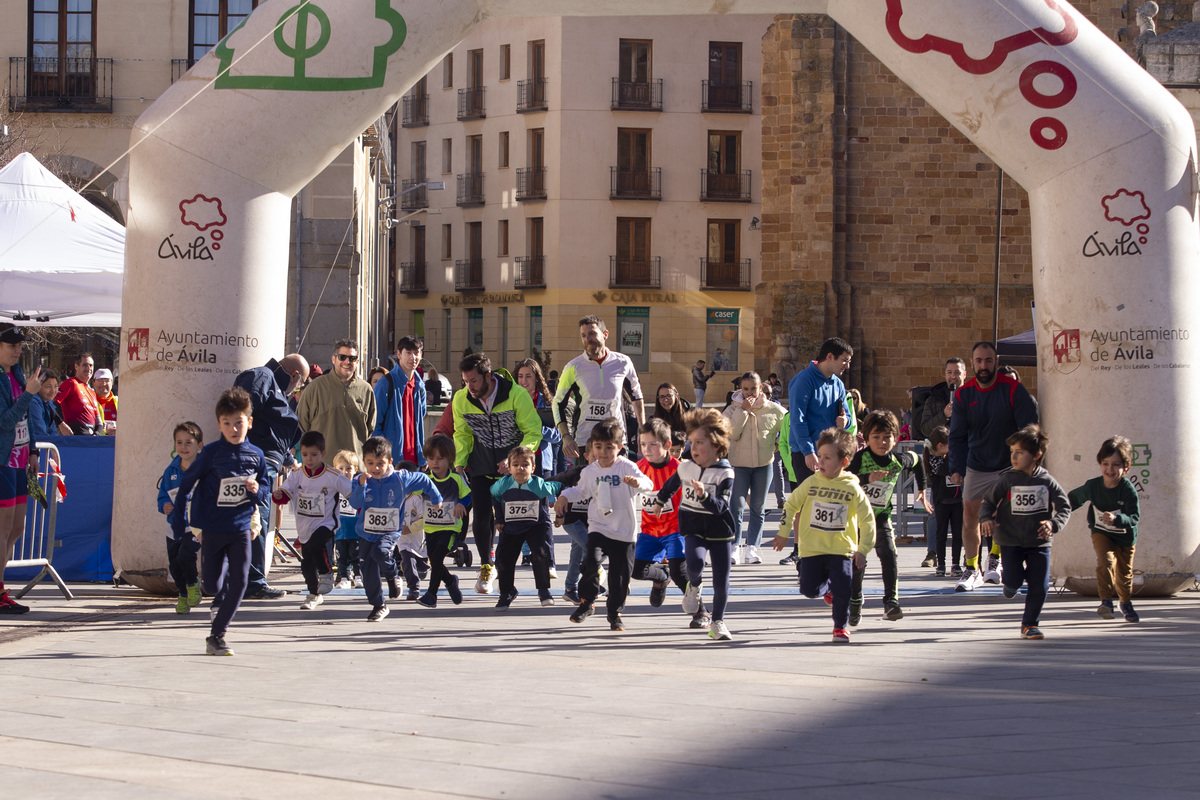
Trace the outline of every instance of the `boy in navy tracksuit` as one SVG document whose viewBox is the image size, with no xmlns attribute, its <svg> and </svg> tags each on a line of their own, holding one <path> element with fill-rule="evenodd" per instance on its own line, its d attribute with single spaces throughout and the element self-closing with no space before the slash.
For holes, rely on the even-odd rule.
<svg viewBox="0 0 1200 800">
<path fill-rule="evenodd" d="M 514 582 L 516 562 L 523 544 L 529 544 L 536 587 L 542 606 L 552 606 L 554 602 L 551 594 L 549 573 L 550 555 L 547 543 L 552 540 L 548 499 L 556 496 L 561 490 L 561 485 L 533 475 L 535 467 L 535 453 L 529 448 L 519 446 L 510 451 L 508 458 L 510 474 L 503 477 L 492 486 L 491 490 L 499 539 L 495 557 L 499 578 L 500 597 L 495 610 L 506 611 L 518 594 Z"/>
<path fill-rule="evenodd" d="M 430 566 L 428 590 L 415 602 L 427 608 L 436 608 L 438 589 L 443 583 L 453 604 L 460 605 L 463 599 L 457 576 L 446 568 L 444 562 L 450 551 L 461 542 L 465 532 L 464 520 L 471 503 L 470 491 L 462 477 L 451 469 L 456 455 L 454 440 L 444 435 L 436 434 L 425 442 L 423 449 L 430 478 L 443 497 L 442 507 L 438 509 L 426 506 L 424 524 L 426 544 Z"/>
<path fill-rule="evenodd" d="M 395 471 L 391 464 L 392 448 L 388 439 L 374 435 L 363 444 L 363 462 L 366 472 L 359 475 L 350 496 L 350 505 L 363 511 L 358 515 L 356 525 L 359 542 L 359 561 L 364 590 L 372 609 L 366 621 L 378 622 L 389 614 L 382 590 L 381 577 L 388 579 L 390 599 L 398 598 L 397 569 L 394 552 L 401 533 L 406 497 L 413 492 L 421 492 L 429 497 L 433 509 L 441 509 L 442 496 L 428 476 L 422 473 Z"/>
<path fill-rule="evenodd" d="M 197 560 L 201 547 L 200 542 L 186 523 L 187 505 L 187 496 L 178 497 L 178 488 L 184 473 L 194 462 L 203 444 L 203 434 L 198 424 L 188 421 L 176 426 L 173 433 L 176 454 L 160 478 L 157 505 L 160 512 L 167 516 L 169 534 L 166 540 L 169 572 L 177 587 L 179 595 L 176 608 L 177 613 L 184 614 L 201 602 L 202 597 L 199 582 Z M 176 511 L 185 518 L 184 535 L 177 538 L 170 527 Z"/>
<path fill-rule="evenodd" d="M 208 655 L 234 655 L 224 641 L 224 636 L 244 597 L 250 568 L 251 522 L 255 509 L 271 496 L 263 450 L 245 441 L 251 425 L 251 400 L 245 390 L 235 387 L 222 393 L 215 408 L 221 438 L 203 449 L 181 479 L 176 496 L 191 497 L 190 522 L 202 531 L 203 588 L 213 597 L 211 631 L 205 643 Z M 176 540 L 183 537 L 187 523 L 183 513 L 172 516 L 172 529 Z"/>
</svg>

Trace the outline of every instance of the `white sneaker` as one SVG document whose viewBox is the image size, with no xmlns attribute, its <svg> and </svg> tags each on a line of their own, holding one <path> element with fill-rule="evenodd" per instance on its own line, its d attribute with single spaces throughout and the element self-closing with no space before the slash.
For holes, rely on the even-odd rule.
<svg viewBox="0 0 1200 800">
<path fill-rule="evenodd" d="M 333 577 L 332 572 L 318 576 L 317 594 L 321 595 L 329 593 L 333 587 Z"/>
<path fill-rule="evenodd" d="M 475 586 L 476 593 L 486 595 L 492 594 L 494 590 L 494 583 L 497 578 L 495 566 L 486 564 L 481 566 Z"/>
<path fill-rule="evenodd" d="M 599 574 L 598 583 L 603 587 L 607 586 L 607 571 L 602 565 L 599 570 Z"/>
<path fill-rule="evenodd" d="M 1001 583 L 1002 575 L 1002 570 L 999 557 L 995 555 L 989 555 L 988 559 L 987 568 L 983 575 L 983 583 L 997 585 Z"/>
<path fill-rule="evenodd" d="M 972 591 L 982 585 L 982 577 L 977 569 L 972 567 L 966 567 L 955 588 L 955 592 L 967 592 Z"/>
<path fill-rule="evenodd" d="M 757 546 L 747 546 L 744 558 L 744 563 L 748 565 L 757 564 L 761 564 L 762 560 L 758 552 Z"/>
<path fill-rule="evenodd" d="M 732 640 L 731 634 L 724 622 L 721 620 L 712 622 L 708 634 L 711 639 L 719 641 L 728 641 Z"/>
<path fill-rule="evenodd" d="M 552 580 L 557 580 L 559 576 L 555 566 L 551 566 L 549 569 L 549 578 Z"/>
<path fill-rule="evenodd" d="M 731 561 L 731 565 L 741 565 L 743 562 L 742 551 L 740 546 L 734 546 L 732 550 Z"/>
<path fill-rule="evenodd" d="M 682 609 L 685 613 L 695 615 L 699 609 L 701 588 L 699 585 L 689 582 L 682 600 Z"/>
<path fill-rule="evenodd" d="M 341 579 L 336 583 L 335 588 L 340 589 L 348 589 L 352 588 L 353 584 L 350 578 L 346 577 Z"/>
<path fill-rule="evenodd" d="M 304 602 L 300 606 L 301 610 L 314 610 L 315 608 L 323 603 L 323 595 L 319 594 L 309 594 Z"/>
<path fill-rule="evenodd" d="M 363 583 L 362 579 L 360 575 L 353 576 L 352 584 L 353 588 L 358 589 L 363 588 Z"/>
</svg>

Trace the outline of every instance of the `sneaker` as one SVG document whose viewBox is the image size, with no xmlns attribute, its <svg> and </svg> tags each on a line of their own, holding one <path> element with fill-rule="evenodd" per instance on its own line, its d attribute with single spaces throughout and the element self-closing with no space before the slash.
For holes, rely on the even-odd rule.
<svg viewBox="0 0 1200 800">
<path fill-rule="evenodd" d="M 552 565 L 549 568 L 548 573 L 550 580 L 557 580 L 559 576 L 556 567 Z"/>
<path fill-rule="evenodd" d="M 202 600 L 202 595 L 199 583 L 194 583 L 187 586 L 186 592 L 186 596 L 189 606 L 194 607 L 198 606 Z"/>
<path fill-rule="evenodd" d="M 747 565 L 756 565 L 762 563 L 762 559 L 756 546 L 747 546 L 744 558 L 744 563 Z"/>
<path fill-rule="evenodd" d="M 355 575 L 352 580 L 352 588 L 359 589 L 363 588 L 363 583 L 361 575 Z"/>
<path fill-rule="evenodd" d="M 519 594 L 518 590 L 514 589 L 509 593 L 501 595 L 494 609 L 496 612 L 503 612 L 509 610 L 512 603 Z"/>
<path fill-rule="evenodd" d="M 187 596 L 179 596 L 177 602 L 177 604 L 175 609 L 177 614 L 186 614 L 191 610 L 191 606 L 188 600 Z M 1110 610 L 1110 619 L 1111 617 L 1111 608 Z"/>
<path fill-rule="evenodd" d="M 937 567 L 935 571 L 935 577 L 941 578 L 945 577 L 947 573 L 944 566 L 942 567 Z"/>
<path fill-rule="evenodd" d="M 353 584 L 350 578 L 344 577 L 339 579 L 336 583 L 334 588 L 341 590 L 342 589 L 349 589 L 353 587 Z"/>
<path fill-rule="evenodd" d="M 1120 604 L 1120 609 L 1124 616 L 1125 622 L 1136 623 L 1140 621 L 1140 617 L 1134 609 L 1132 603 L 1133 602 L 1124 602 Z"/>
<path fill-rule="evenodd" d="M 602 565 L 599 570 L 599 575 L 598 582 L 601 588 L 600 590 L 601 596 L 607 593 L 606 587 L 607 583 L 607 571 Z"/>
<path fill-rule="evenodd" d="M 835 644 L 848 644 L 850 641 L 849 632 L 844 628 L 834 628 L 832 634 L 832 642 Z"/>
<path fill-rule="evenodd" d="M 398 582 L 396 578 L 387 578 L 386 581 L 388 588 L 388 599 L 396 599 L 400 597 L 401 591 Z"/>
<path fill-rule="evenodd" d="M 234 652 L 229 648 L 222 636 L 210 636 L 206 638 L 206 654 L 216 656 L 233 656 Z"/>
<path fill-rule="evenodd" d="M 594 604 L 591 602 L 581 602 L 575 610 L 570 616 L 570 621 L 576 623 L 581 623 L 594 613 Z"/>
<path fill-rule="evenodd" d="M 328 594 L 333 588 L 333 578 L 332 573 L 326 573 L 318 576 L 317 590 L 317 594 L 320 595 Z"/>
<path fill-rule="evenodd" d="M 1044 634 L 1035 626 L 1023 626 L 1021 630 L 1021 638 L 1031 640 L 1040 640 L 1044 639 Z"/>
<path fill-rule="evenodd" d="M 925 568 L 932 567 L 936 567 L 936 556 L 933 552 L 928 552 L 925 558 L 921 563 L 920 566 Z"/>
<path fill-rule="evenodd" d="M 731 559 L 731 565 L 739 565 L 743 564 L 742 548 L 739 546 L 734 546 L 732 550 Z"/>
<path fill-rule="evenodd" d="M 950 573 L 951 576 L 957 578 L 961 576 L 963 572 L 962 567 L 957 564 L 952 566 Z"/>
<path fill-rule="evenodd" d="M 723 620 L 712 621 L 708 634 L 710 638 L 716 641 L 728 641 L 732 640 L 731 634 Z"/>
<path fill-rule="evenodd" d="M 955 587 L 955 592 L 965 592 L 972 591 L 982 584 L 982 578 L 977 570 L 968 566 L 963 572 Z"/>
<path fill-rule="evenodd" d="M 698 612 L 700 603 L 701 586 L 693 583 L 689 582 L 682 600 L 682 609 L 685 613 L 694 614 Z"/>
<path fill-rule="evenodd" d="M 314 610 L 315 608 L 323 603 L 323 596 L 318 593 L 316 594 L 309 594 L 304 602 L 300 606 L 301 610 Z"/>
<path fill-rule="evenodd" d="M 539 600 L 542 607 L 549 607 L 555 605 L 554 599 L 549 590 L 539 592 Z"/>
<path fill-rule="evenodd" d="M 418 588 L 410 588 L 406 595 L 406 601 L 416 601 L 421 595 L 421 594 Z"/>
<path fill-rule="evenodd" d="M 257 591 L 246 593 L 244 599 L 256 600 L 269 599 L 279 599 L 285 597 L 287 594 L 286 590 L 279 589 L 267 586 Z"/>
<path fill-rule="evenodd" d="M 526 554 L 522 556 L 521 562 L 521 566 L 532 566 L 532 558 L 531 554 Z"/>
<path fill-rule="evenodd" d="M 457 575 L 452 575 L 450 580 L 445 583 L 446 590 L 453 604 L 458 605 L 462 604 L 463 600 L 463 595 L 459 585 L 459 580 Z"/>
<path fill-rule="evenodd" d="M 1112 599 L 1102 599 L 1095 612 L 1103 619 L 1110 620 L 1114 618 L 1114 605 Z"/>
<path fill-rule="evenodd" d="M 624 631 L 625 629 L 623 619 L 619 613 L 609 617 L 610 630 L 615 631 Z"/>
<path fill-rule="evenodd" d="M 1002 571 L 1000 560 L 998 556 L 989 554 L 987 567 L 983 575 L 983 583 L 996 585 L 1001 583 Z"/>
<path fill-rule="evenodd" d="M 711 624 L 711 618 L 707 611 L 701 610 L 694 614 L 689 625 L 690 629 L 708 629 Z"/>
<path fill-rule="evenodd" d="M 1007 585 L 1002 585 L 1002 594 L 1007 599 L 1014 599 L 1018 594 L 1021 587 L 1010 587 Z"/>
<path fill-rule="evenodd" d="M 565 601 L 578 605 L 580 602 L 580 598 L 577 590 L 573 589 L 565 589 L 561 597 Z"/>
<path fill-rule="evenodd" d="M 788 565 L 797 563 L 799 560 L 797 553 L 793 553 L 780 560 L 780 565 Z"/>
<path fill-rule="evenodd" d="M 494 589 L 493 585 L 496 578 L 496 571 L 494 565 L 489 564 L 485 564 L 480 567 L 477 580 L 475 586 L 476 593 L 486 595 L 492 594 Z"/>
<path fill-rule="evenodd" d="M 899 621 L 904 615 L 902 609 L 898 604 L 890 604 L 885 606 L 883 617 L 886 621 Z"/>
<path fill-rule="evenodd" d="M 828 606 L 832 606 L 833 602 L 833 596 L 831 592 L 826 592 L 823 596 L 824 603 Z"/>
<path fill-rule="evenodd" d="M 852 627 L 857 626 L 861 619 L 863 600 L 861 597 L 856 599 L 852 597 L 849 607 L 849 617 L 848 624 Z"/>
<path fill-rule="evenodd" d="M 670 581 L 653 581 L 652 588 L 649 597 L 650 606 L 657 608 L 662 606 L 665 598 L 665 591 Z"/>
<path fill-rule="evenodd" d="M 427 591 L 426 593 L 417 598 L 415 602 L 419 605 L 428 608 L 436 608 L 437 602 L 436 594 Z"/>
<path fill-rule="evenodd" d="M 378 622 L 387 617 L 390 612 L 386 604 L 383 604 L 378 606 L 374 606 L 367 618 L 367 622 Z"/>
<path fill-rule="evenodd" d="M 217 605 L 210 603 L 210 623 L 214 622 L 219 609 Z"/>
</svg>

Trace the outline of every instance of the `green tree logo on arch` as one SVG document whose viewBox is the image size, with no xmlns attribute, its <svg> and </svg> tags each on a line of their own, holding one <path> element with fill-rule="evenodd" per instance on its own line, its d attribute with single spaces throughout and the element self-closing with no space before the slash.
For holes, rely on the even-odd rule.
<svg viewBox="0 0 1200 800">
<path fill-rule="evenodd" d="M 261 89 L 287 91 L 336 92 L 375 89 L 384 85 L 388 58 L 403 46 L 407 32 L 405 20 L 391 5 L 390 0 L 375 0 L 373 17 L 364 16 L 362 26 L 342 24 L 338 31 L 333 28 L 328 14 L 312 0 L 303 0 L 283 13 L 266 37 L 259 28 L 259 36 L 240 34 L 251 22 L 262 23 L 252 14 L 216 46 L 215 51 L 220 63 L 215 89 Z M 347 54 L 364 53 L 361 40 L 375 30 L 383 31 L 387 41 L 365 52 L 362 63 L 346 65 Z M 236 37 L 244 52 L 238 53 L 232 45 Z"/>
</svg>

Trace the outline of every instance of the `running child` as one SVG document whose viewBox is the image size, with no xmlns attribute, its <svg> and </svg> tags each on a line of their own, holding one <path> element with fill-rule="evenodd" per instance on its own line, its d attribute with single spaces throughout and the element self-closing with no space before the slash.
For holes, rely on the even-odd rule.
<svg viewBox="0 0 1200 800">
<path fill-rule="evenodd" d="M 529 546 L 536 588 L 542 606 L 552 606 L 554 602 L 550 589 L 550 556 L 547 542 L 552 540 L 548 531 L 551 527 L 548 499 L 556 496 L 562 485 L 534 476 L 536 453 L 528 447 L 516 446 L 508 454 L 509 473 L 498 480 L 491 488 L 498 539 L 495 556 L 499 579 L 499 597 L 495 611 L 507 611 L 519 593 L 515 586 L 515 568 L 524 543 Z"/>
<path fill-rule="evenodd" d="M 356 530 L 359 542 L 359 560 L 364 589 L 372 609 L 367 618 L 367 622 L 379 622 L 390 613 L 382 589 L 381 577 L 388 581 L 390 599 L 396 599 L 400 595 L 394 551 L 401 532 L 406 497 L 415 491 L 422 491 L 435 507 L 440 508 L 442 497 L 430 478 L 422 473 L 394 471 L 391 461 L 392 448 L 388 439 L 374 435 L 363 444 L 363 460 L 365 472 L 359 475 L 350 496 L 350 505 L 362 511 L 357 517 Z"/>
<path fill-rule="evenodd" d="M 252 535 L 251 520 L 258 506 L 266 502 L 271 492 L 266 475 L 266 462 L 262 450 L 245 440 L 252 424 L 250 397 L 242 388 L 234 387 L 222 393 L 214 409 L 222 438 L 200 450 L 191 466 L 182 476 L 176 497 L 191 497 L 190 521 L 182 514 L 172 515 L 173 537 L 182 539 L 189 521 L 202 531 L 201 541 L 203 589 L 211 596 L 212 620 L 205 648 L 208 655 L 229 656 L 234 654 L 225 641 L 225 634 L 243 599 L 248 581 Z"/>
<path fill-rule="evenodd" d="M 865 566 L 867 553 L 874 547 L 876 518 L 869 499 L 855 475 L 846 470 L 856 449 L 856 438 L 847 431 L 831 428 L 821 432 L 817 442 L 818 471 L 803 481 L 792 493 L 786 502 L 780 529 L 773 542 L 774 549 L 779 552 L 787 545 L 789 528 L 795 535 L 800 557 L 797 567 L 801 593 L 810 599 L 822 595 L 831 608 L 833 624 L 832 642 L 846 645 L 850 640 L 847 628 L 850 616 L 853 574 Z"/>
<path fill-rule="evenodd" d="M 652 480 L 653 492 L 639 495 L 642 529 L 637 538 L 633 575 L 635 579 L 653 581 L 649 599 L 651 607 L 662 607 L 667 586 L 673 581 L 683 593 L 687 588 L 683 537 L 679 532 L 678 509 L 683 492 L 678 492 L 666 501 L 658 514 L 657 493 L 678 470 L 680 461 L 670 455 L 671 429 L 665 421 L 659 418 L 650 418 L 639 429 L 639 451 L 643 456 L 636 466 Z M 708 612 L 702 606 L 693 616 L 693 628 L 707 628 L 709 624 Z M 666 569 L 658 562 L 667 561 Z"/>
<path fill-rule="evenodd" d="M 356 529 L 357 511 L 350 504 L 348 494 L 339 496 L 339 523 L 335 535 L 336 566 L 337 572 L 335 588 L 341 589 L 358 588 L 362 586 L 358 565 L 358 543 Z M 335 455 L 332 462 L 333 468 L 352 481 L 360 469 L 361 465 L 357 454 L 349 450 L 342 450 Z"/>
<path fill-rule="evenodd" d="M 555 516 L 555 526 L 561 527 L 567 534 L 571 544 L 563 594 L 562 599 L 576 605 L 580 602 L 579 591 L 580 573 L 586 547 L 588 532 L 587 522 L 591 496 L 569 503 L 564 514 Z M 586 463 L 574 466 L 554 476 L 550 480 L 559 483 L 563 488 L 578 486 L 583 470 L 596 459 L 588 441 L 581 448 L 581 455 Z"/>
<path fill-rule="evenodd" d="M 172 432 L 176 455 L 165 470 L 158 484 L 159 489 L 157 502 L 159 511 L 167 516 L 168 534 L 166 539 L 169 573 L 176 585 L 179 595 L 176 607 L 177 614 L 185 614 L 200 603 L 202 598 L 198 574 L 197 557 L 201 548 L 200 542 L 187 522 L 187 497 L 178 498 L 178 487 L 184 473 L 194 462 L 203 445 L 203 433 L 196 423 L 188 421 L 178 424 Z M 171 526 L 176 509 L 185 518 L 183 537 L 176 537 Z"/>
<path fill-rule="evenodd" d="M 562 490 L 554 508 L 558 516 L 564 516 L 570 503 L 588 499 L 588 534 L 579 587 L 580 604 L 570 616 L 571 622 L 580 623 L 593 614 L 596 600 L 600 593 L 600 565 L 605 556 L 609 559 L 607 605 L 607 616 L 611 631 L 624 631 L 622 615 L 634 563 L 634 546 L 640 527 L 640 506 L 636 501 L 636 494 L 652 490 L 653 483 L 632 461 L 619 454 L 625 439 L 623 424 L 614 416 L 599 420 L 592 428 L 587 442 L 595 460 L 582 471 L 578 485 Z"/>
<path fill-rule="evenodd" d="M 420 587 L 420 580 L 428 574 L 429 566 L 427 558 L 426 542 L 424 522 L 428 504 L 419 492 L 413 492 L 405 499 L 405 510 L 401 535 L 397 543 L 396 551 L 401 573 L 405 579 L 407 590 L 407 600 L 415 601 L 421 596 Z M 405 472 L 416 472 L 419 468 L 415 462 L 405 460 L 396 464 L 396 469 Z"/>
<path fill-rule="evenodd" d="M 1038 425 L 1031 423 L 1007 438 L 1012 468 L 1001 473 L 996 483 L 983 497 L 980 514 L 981 533 L 993 536 L 1001 551 L 1003 595 L 1007 598 L 1015 598 L 1023 582 L 1028 588 L 1021 628 L 1022 639 L 1042 640 L 1044 636 L 1037 626 L 1049 587 L 1051 537 L 1065 526 L 1071 514 L 1070 500 L 1058 482 L 1041 466 L 1049 439 Z"/>
<path fill-rule="evenodd" d="M 924 492 L 921 498 L 927 512 L 935 517 L 935 577 L 946 577 L 946 549 L 948 532 L 952 532 L 952 577 L 961 575 L 962 530 L 963 522 L 962 486 L 949 482 L 949 429 L 944 426 L 939 426 L 930 433 L 928 444 L 922 455 L 922 466 L 926 477 L 928 498 Z"/>
<path fill-rule="evenodd" d="M 1122 436 L 1112 436 L 1103 443 L 1097 455 L 1102 474 L 1068 493 L 1072 509 L 1078 509 L 1089 502 L 1088 520 L 1093 545 L 1097 558 L 1097 585 L 1100 601 L 1097 612 L 1103 619 L 1113 619 L 1113 594 L 1119 599 L 1121 613 L 1127 622 L 1135 623 L 1141 620 L 1132 603 L 1132 569 L 1140 511 L 1137 490 L 1125 475 L 1131 465 L 1133 452 L 1130 440 Z"/>
<path fill-rule="evenodd" d="M 866 440 L 866 447 L 853 456 L 848 471 L 857 476 L 870 502 L 875 514 L 875 551 L 880 561 L 884 586 L 884 619 L 895 622 L 904 616 L 898 598 L 898 576 L 897 553 L 891 519 L 893 497 L 901 472 L 917 467 L 918 458 L 914 452 L 894 450 L 900 426 L 896 417 L 891 411 L 883 410 L 869 413 L 859 428 Z M 849 615 L 849 625 L 856 626 L 860 620 L 863 603 L 862 586 L 866 565 L 854 569 Z"/>
<path fill-rule="evenodd" d="M 711 556 L 714 591 L 709 637 L 723 642 L 733 639 L 723 619 L 727 603 L 736 521 L 730 508 L 735 471 L 727 460 L 730 430 L 730 421 L 715 408 L 692 410 L 685 418 L 691 459 L 681 462 L 677 471 L 657 493 L 656 505 L 660 510 L 682 487 L 682 495 L 678 513 L 680 531 L 685 537 L 685 554 L 688 582 L 682 602 L 683 610 L 697 620 L 702 607 L 701 592 L 706 554 Z M 692 627 L 703 628 L 702 617 Z"/>
<path fill-rule="evenodd" d="M 445 565 L 446 556 L 460 543 L 465 534 L 464 521 L 471 502 L 469 488 L 461 476 L 451 469 L 455 459 L 455 445 L 450 437 L 436 434 L 425 442 L 423 449 L 430 478 L 443 497 L 442 507 L 436 509 L 426 503 L 424 525 L 426 546 L 429 563 L 429 584 L 425 593 L 416 600 L 418 604 L 428 608 L 436 608 L 438 589 L 444 584 L 453 604 L 458 605 L 464 601 L 457 577 Z"/>
<path fill-rule="evenodd" d="M 318 431 L 309 431 L 303 435 L 299 443 L 301 467 L 287 474 L 280 488 L 273 492 L 272 497 L 276 505 L 291 505 L 301 549 L 301 570 L 309 594 L 299 608 L 303 610 L 313 610 L 323 603 L 323 595 L 329 592 L 333 585 L 333 573 L 329 558 L 329 546 L 334 537 L 339 505 L 339 496 L 349 496 L 352 490 L 352 481 L 339 471 L 327 467 L 324 462 L 326 442 L 323 434 Z"/>
</svg>

